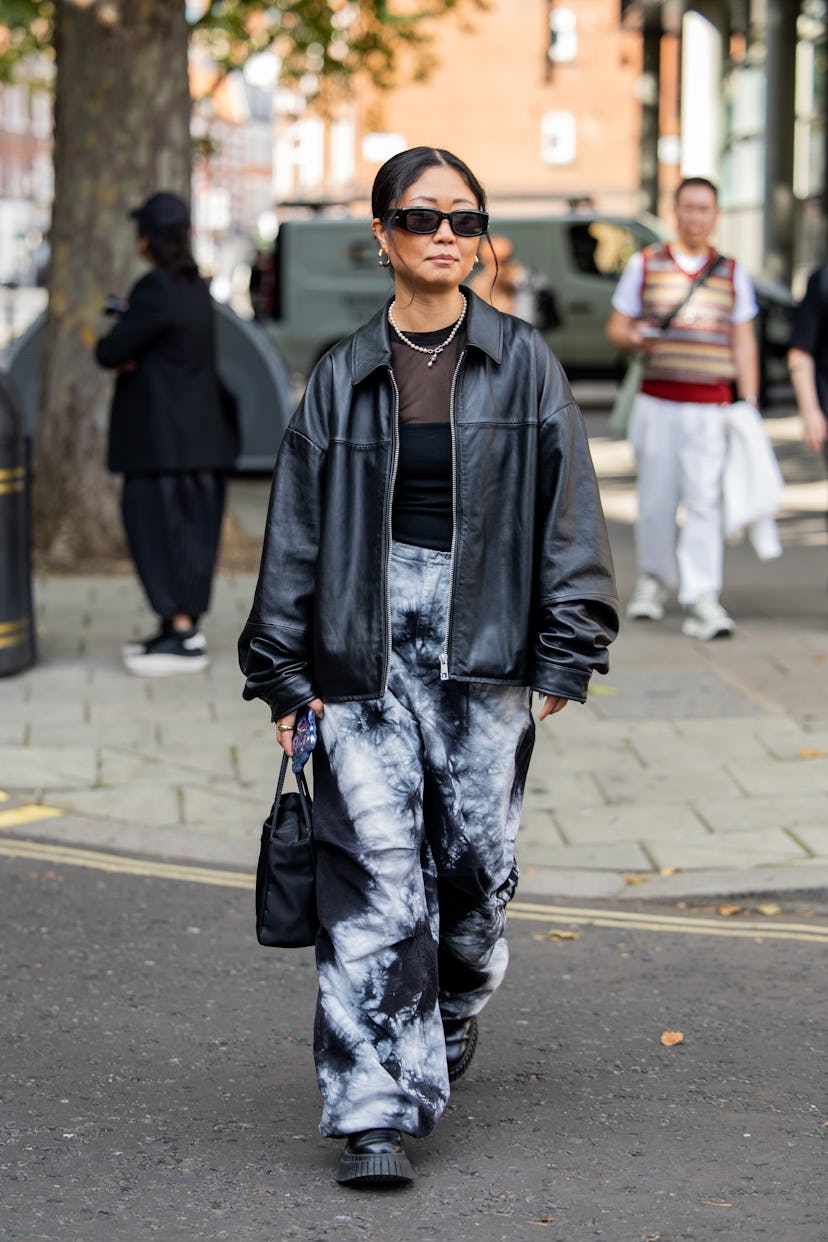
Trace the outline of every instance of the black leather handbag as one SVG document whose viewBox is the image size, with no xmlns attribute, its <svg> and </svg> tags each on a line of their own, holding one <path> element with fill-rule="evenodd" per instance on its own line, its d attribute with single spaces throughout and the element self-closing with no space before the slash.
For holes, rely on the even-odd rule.
<svg viewBox="0 0 828 1242">
<path fill-rule="evenodd" d="M 273 806 L 263 825 L 256 881 L 256 929 L 259 943 L 269 947 L 306 947 L 314 944 L 318 927 L 312 823 L 312 804 L 304 773 L 296 773 L 297 792 L 282 793 L 289 759 L 284 754 Z"/>
</svg>

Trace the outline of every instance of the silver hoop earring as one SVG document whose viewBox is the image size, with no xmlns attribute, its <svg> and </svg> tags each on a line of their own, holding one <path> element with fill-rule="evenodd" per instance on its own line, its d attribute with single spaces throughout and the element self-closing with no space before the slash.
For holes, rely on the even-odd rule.
<svg viewBox="0 0 828 1242">
<path fill-rule="evenodd" d="M 378 252 L 378 263 L 381 268 L 388 268 L 391 263 L 389 254 L 384 250 L 381 247 Z"/>
</svg>

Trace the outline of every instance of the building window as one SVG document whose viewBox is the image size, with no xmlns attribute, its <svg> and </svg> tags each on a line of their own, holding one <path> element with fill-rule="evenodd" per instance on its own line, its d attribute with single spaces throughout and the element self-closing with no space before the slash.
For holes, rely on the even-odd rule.
<svg viewBox="0 0 828 1242">
<path fill-rule="evenodd" d="M 31 98 L 31 110 L 32 132 L 37 138 L 49 138 L 52 133 L 52 124 L 51 101 L 50 95 L 44 91 L 35 91 Z"/>
<path fill-rule="evenodd" d="M 19 85 L 7 85 L 4 89 L 4 99 L 5 127 L 8 132 L 15 133 L 26 133 L 29 128 L 29 121 L 27 103 L 27 92 L 25 86 Z"/>
<path fill-rule="evenodd" d="M 574 112 L 551 111 L 544 114 L 541 119 L 541 157 L 546 164 L 561 165 L 574 163 L 576 152 L 576 125 Z"/>
<path fill-rule="evenodd" d="M 349 118 L 339 118 L 332 123 L 330 134 L 330 168 L 331 182 L 336 186 L 346 186 L 353 180 L 355 172 L 355 129 L 353 121 Z"/>
<path fill-rule="evenodd" d="M 549 16 L 550 36 L 549 40 L 548 55 L 549 60 L 554 63 L 572 62 L 576 59 L 578 45 L 576 15 L 574 9 L 568 8 L 559 8 L 553 5 L 550 9 Z"/>
</svg>

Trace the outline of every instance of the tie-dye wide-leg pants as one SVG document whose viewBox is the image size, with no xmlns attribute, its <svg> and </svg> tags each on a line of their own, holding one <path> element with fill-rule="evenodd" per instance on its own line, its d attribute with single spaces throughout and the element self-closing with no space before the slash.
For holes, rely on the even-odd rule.
<svg viewBox="0 0 828 1242">
<path fill-rule="evenodd" d="M 394 543 L 391 566 L 392 653 L 387 693 L 380 700 L 326 705 L 314 758 L 314 817 L 320 933 L 316 944 L 319 990 L 315 1028 L 315 1062 L 323 1101 L 322 1134 L 345 1135 L 373 1127 L 391 1127 L 419 1137 L 430 1132 L 447 1102 L 448 1084 L 442 1018 L 465 1018 L 480 1011 L 504 977 L 508 956 L 504 932 L 507 905 L 518 884 L 514 848 L 534 731 L 528 688 L 440 681 L 439 656 L 444 647 L 450 571 L 450 554 Z"/>
</svg>

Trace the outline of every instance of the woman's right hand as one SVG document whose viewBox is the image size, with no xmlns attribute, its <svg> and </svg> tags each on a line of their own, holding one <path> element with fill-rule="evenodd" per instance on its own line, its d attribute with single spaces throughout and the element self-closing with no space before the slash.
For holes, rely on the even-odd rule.
<svg viewBox="0 0 828 1242">
<path fill-rule="evenodd" d="M 276 720 L 276 735 L 277 741 L 288 757 L 292 757 L 295 723 L 300 711 L 293 711 Z M 317 698 L 312 700 L 306 705 L 313 709 L 318 718 L 324 714 L 324 702 Z"/>
</svg>

